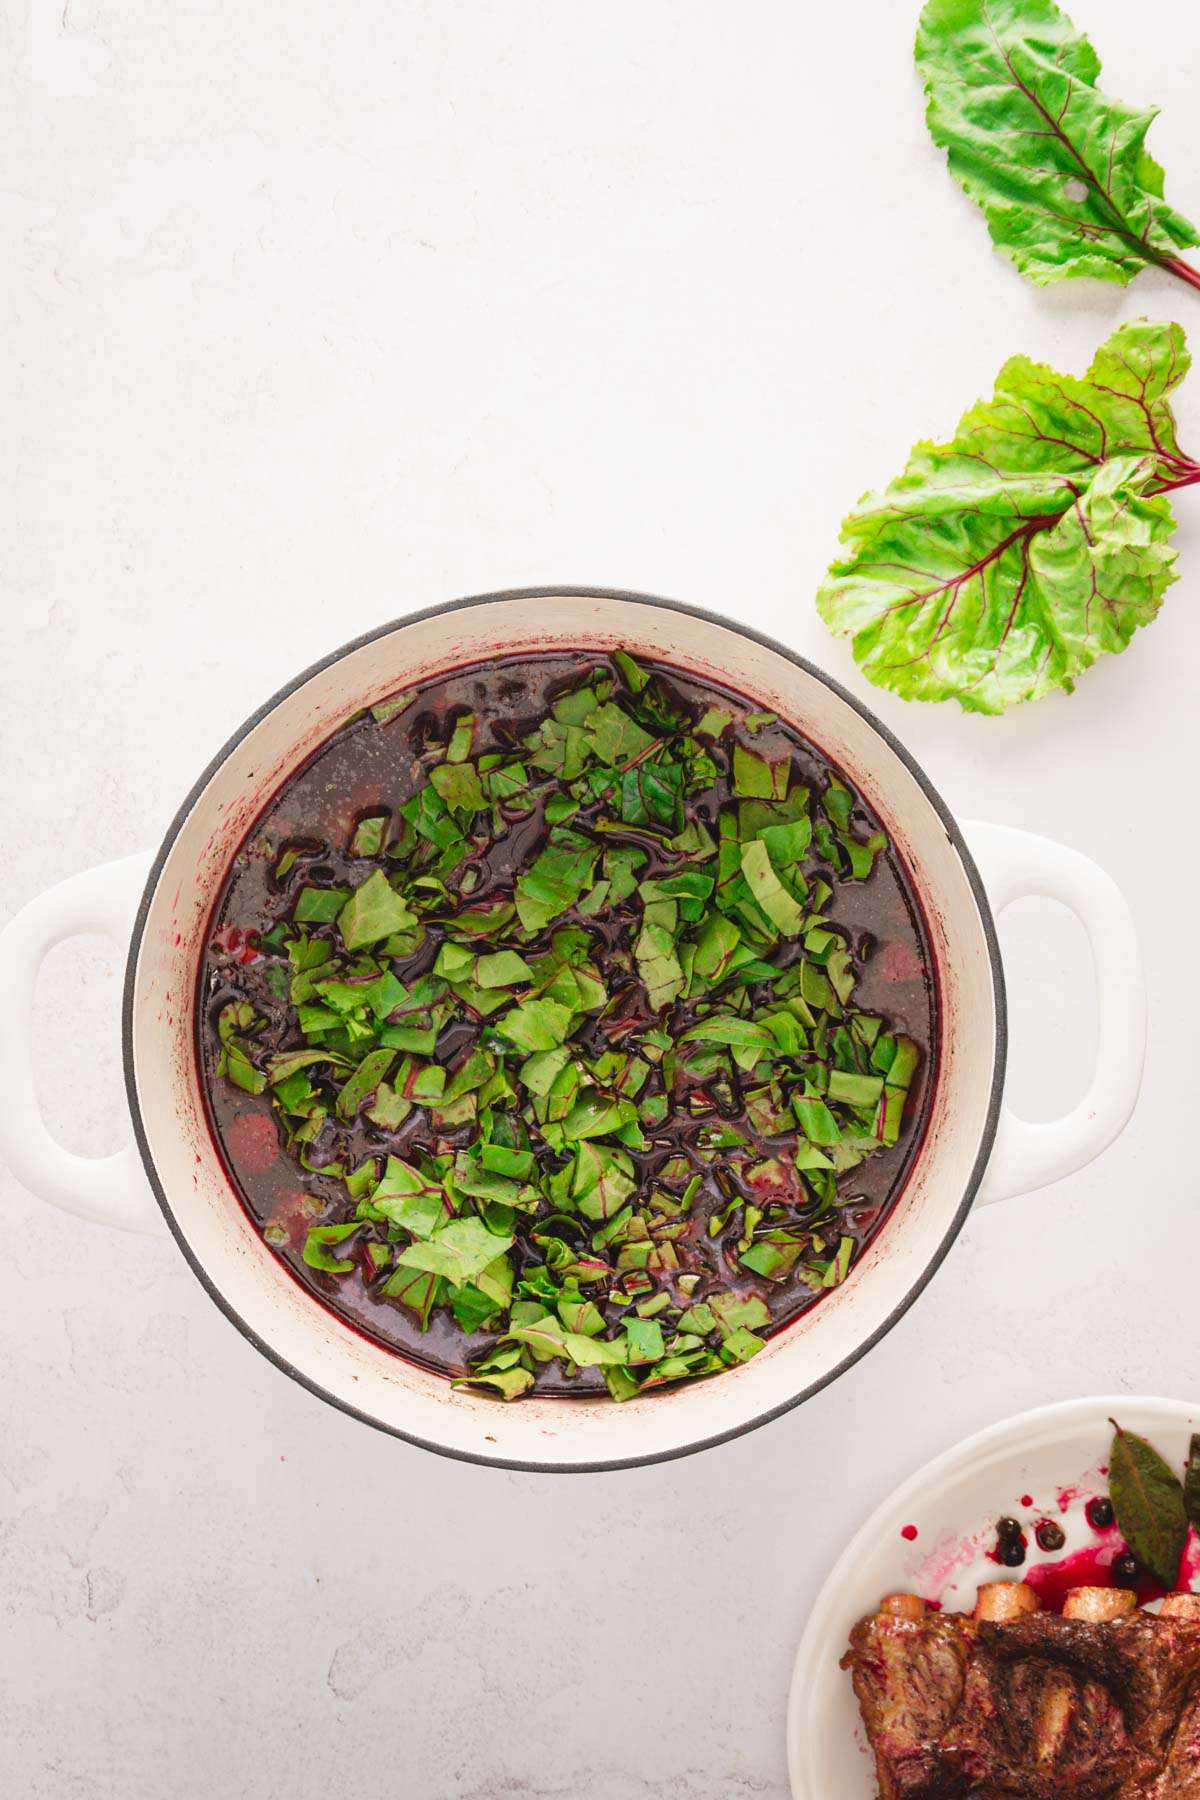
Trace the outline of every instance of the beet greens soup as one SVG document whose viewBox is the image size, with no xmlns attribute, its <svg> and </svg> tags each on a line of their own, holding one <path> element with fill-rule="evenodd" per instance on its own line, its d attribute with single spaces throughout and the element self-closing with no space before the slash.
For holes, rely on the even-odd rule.
<svg viewBox="0 0 1200 1800">
<path fill-rule="evenodd" d="M 197 1020 L 208 1117 L 235 1186 L 262 1236 L 315 1299 L 388 1348 L 504 1401 L 528 1393 L 627 1397 L 731 1369 L 846 1278 L 897 1196 L 920 1141 L 937 1048 L 933 960 L 908 875 L 862 798 L 794 728 L 735 693 L 623 653 L 504 657 L 467 667 L 369 709 L 338 730 L 279 791 L 243 841 L 219 897 L 201 965 Z"/>
</svg>

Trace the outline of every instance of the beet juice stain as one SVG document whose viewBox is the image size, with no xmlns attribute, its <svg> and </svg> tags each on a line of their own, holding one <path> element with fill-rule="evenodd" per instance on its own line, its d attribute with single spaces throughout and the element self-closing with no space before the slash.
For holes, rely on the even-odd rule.
<svg viewBox="0 0 1200 1800">
<path fill-rule="evenodd" d="M 468 710 L 478 717 L 474 754 L 511 749 L 544 717 L 553 699 L 595 673 L 618 673 L 609 658 L 563 656 L 506 658 L 459 670 L 426 687 L 414 702 L 381 723 L 365 714 L 329 738 L 258 815 L 234 858 L 214 913 L 199 979 L 197 1021 L 208 1120 L 242 1204 L 298 1280 L 325 1306 L 388 1348 L 448 1376 L 459 1376 L 496 1338 L 484 1332 L 465 1333 L 443 1308 L 435 1309 L 426 1332 L 398 1302 L 377 1297 L 358 1276 L 338 1279 L 306 1266 L 301 1254 L 309 1227 L 353 1215 L 343 1183 L 305 1168 L 281 1140 L 267 1093 L 254 1097 L 217 1078 L 217 1015 L 230 1000 L 248 1000 L 265 1023 L 256 1041 L 275 1051 L 301 1046 L 287 1002 L 270 989 L 256 945 L 290 910 L 303 883 L 354 886 L 364 864 L 347 849 L 356 824 L 364 815 L 401 806 L 429 777 L 418 750 L 424 738 L 445 735 L 445 720 Z M 854 951 L 855 1005 L 915 1040 L 922 1055 L 900 1141 L 849 1171 L 840 1184 L 836 1225 L 862 1249 L 878 1232 L 903 1184 L 920 1140 L 936 1062 L 936 1005 L 932 956 L 910 881 L 890 846 L 864 882 L 837 880 L 829 914 Z M 694 1165 L 703 1182 L 686 1236 L 676 1242 L 681 1271 L 701 1275 L 697 1298 L 717 1282 L 761 1295 L 778 1330 L 820 1298 L 801 1283 L 774 1283 L 730 1267 L 706 1229 L 709 1217 L 729 1203 L 718 1182 L 721 1160 Z M 548 831 L 540 803 L 476 859 L 471 905 L 499 895 L 537 855 Z M 361 1116 L 338 1130 L 337 1160 L 356 1167 L 367 1158 L 432 1149 L 434 1137 L 419 1106 L 396 1132 L 384 1131 Z M 802 735 L 778 720 L 744 741 L 773 760 L 790 754 L 795 779 L 820 794 L 834 770 Z M 643 1191 L 670 1157 L 684 1154 L 706 1122 L 680 1111 L 653 1129 L 649 1150 L 632 1153 Z M 727 689 L 648 663 L 695 714 L 715 705 L 742 717 L 754 705 Z M 538 1369 L 538 1391 L 572 1395 L 605 1391 L 599 1370 L 587 1369 L 568 1379 L 557 1360 Z M 610 917 L 584 918 L 571 909 L 555 925 L 584 926 L 592 934 L 598 966 L 629 926 Z M 436 1059 L 451 1070 L 470 1052 L 474 1032 L 455 1020 L 438 1040 Z M 435 924 L 415 954 L 392 966 L 406 984 L 432 968 L 442 939 Z M 731 797 L 730 775 L 724 767 L 694 809 L 710 825 Z M 766 1157 L 781 1145 L 753 1131 L 735 1091 L 721 1111 Z M 848 781 L 854 797 L 853 827 L 869 833 L 880 824 Z M 473 1125 L 437 1134 L 441 1147 L 464 1148 L 475 1138 Z M 677 1039 L 690 1021 L 684 1002 L 660 1019 Z M 286 847 L 299 851 L 292 880 L 277 881 L 273 873 Z M 662 861 L 643 839 L 650 856 L 639 878 L 653 878 Z M 645 1007 L 641 988 L 630 989 L 629 1008 Z M 587 1021 L 573 1037 L 589 1054 Z M 536 1253 L 517 1243 L 528 1262 Z"/>
</svg>

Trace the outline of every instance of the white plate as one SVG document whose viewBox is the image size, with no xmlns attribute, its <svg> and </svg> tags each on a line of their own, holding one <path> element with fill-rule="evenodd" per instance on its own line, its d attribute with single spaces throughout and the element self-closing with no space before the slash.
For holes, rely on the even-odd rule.
<svg viewBox="0 0 1200 1800">
<path fill-rule="evenodd" d="M 789 1774 L 795 1800 L 876 1800 L 874 1771 L 849 1677 L 838 1666 L 853 1625 L 889 1592 L 911 1589 L 942 1600 L 948 1611 L 973 1606 L 977 1583 L 1004 1575 L 985 1554 L 995 1541 L 995 1520 L 1004 1512 L 1028 1521 L 1052 1515 L 1068 1534 L 1066 1548 L 1049 1556 L 1037 1551 L 1030 1532 L 1030 1562 L 1052 1562 L 1087 1541 L 1085 1496 L 1105 1491 L 1102 1473 L 1113 1437 L 1109 1417 L 1146 1436 L 1167 1459 L 1183 1469 L 1192 1432 L 1200 1429 L 1200 1405 L 1124 1395 L 1078 1400 L 1031 1411 L 989 1428 L 933 1461 L 890 1496 L 859 1531 L 830 1574 L 816 1602 L 798 1651 L 789 1694 L 787 1726 Z M 913 1525 L 920 1535 L 910 1544 L 901 1533 Z"/>
</svg>

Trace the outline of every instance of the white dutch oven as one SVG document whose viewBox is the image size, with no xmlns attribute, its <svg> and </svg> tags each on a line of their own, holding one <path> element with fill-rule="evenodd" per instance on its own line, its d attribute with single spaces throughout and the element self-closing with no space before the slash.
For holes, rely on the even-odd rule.
<svg viewBox="0 0 1200 1800">
<path fill-rule="evenodd" d="M 709 1446 L 781 1414 L 833 1379 L 878 1340 L 917 1297 L 945 1256 L 978 1192 L 986 1200 L 1033 1189 L 1084 1166 L 1120 1132 L 1136 1101 L 1144 1046 L 1144 989 L 1131 916 L 1109 877 L 1079 853 L 1012 829 L 957 825 L 923 773 L 884 727 L 827 677 L 779 646 L 722 618 L 642 596 L 562 588 L 481 597 L 406 618 L 348 646 L 300 676 L 252 717 L 201 776 L 152 861 L 140 855 L 77 875 L 26 907 L 0 936 L 4 1037 L 0 1047 L 0 1151 L 28 1189 L 83 1217 L 136 1229 L 168 1226 L 209 1294 L 254 1345 L 308 1388 L 359 1418 L 421 1445 L 470 1460 L 541 1469 L 598 1469 L 654 1461 Z M 848 775 L 882 819 L 921 899 L 936 960 L 941 1012 L 940 1054 L 927 1134 L 898 1205 L 849 1279 L 746 1364 L 717 1378 L 633 1402 L 527 1399 L 508 1405 L 464 1391 L 376 1346 L 311 1299 L 261 1239 L 232 1190 L 204 1121 L 193 1026 L 197 966 L 208 920 L 229 861 L 257 812 L 300 763 L 348 716 L 398 690 L 499 652 L 585 652 L 619 646 L 718 680 L 790 720 Z M 1051 895 L 1076 911 L 1092 940 L 1100 1008 L 1098 1063 L 1086 1098 L 1063 1120 L 1031 1126 L 1002 1108 L 1006 1037 L 1003 980 L 992 913 L 1024 894 Z M 136 1147 L 96 1161 L 69 1154 L 49 1136 L 34 1099 L 28 1033 L 37 968 L 52 945 L 74 934 L 96 931 L 131 940 L 125 991 L 124 1059 Z"/>
</svg>

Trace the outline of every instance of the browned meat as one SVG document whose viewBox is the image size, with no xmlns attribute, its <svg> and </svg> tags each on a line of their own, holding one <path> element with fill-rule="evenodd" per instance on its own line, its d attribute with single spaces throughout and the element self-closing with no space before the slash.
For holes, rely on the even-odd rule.
<svg viewBox="0 0 1200 1800">
<path fill-rule="evenodd" d="M 1194 1693 L 1188 1701 L 1172 1741 L 1165 1768 L 1159 1777 L 1144 1790 L 1144 1800 L 1200 1800 L 1200 1694 Z"/>
<path fill-rule="evenodd" d="M 965 1793 L 952 1760 L 943 1754 L 940 1744 L 960 1708 L 973 1628 L 968 1620 L 929 1614 L 917 1621 L 888 1611 L 863 1620 L 851 1635 L 851 1647 L 842 1665 L 849 1667 L 876 1758 L 880 1794 L 884 1800 Z"/>
<path fill-rule="evenodd" d="M 1155 1800 L 1200 1800 L 1200 1601 L 1172 1604 L 1162 1618 L 1116 1608 L 1087 1590 L 1063 1618 L 1030 1610 L 1029 1591 L 1014 1583 L 1006 1596 L 995 1583 L 982 1591 L 975 1618 L 931 1613 L 897 1595 L 855 1628 L 843 1666 L 849 1668 L 875 1758 L 881 1800 Z"/>
<path fill-rule="evenodd" d="M 1158 1777 L 1144 1789 L 1144 1800 L 1200 1800 L 1200 1685 L 1192 1683 L 1168 1752 L 1166 1766 Z M 1174 1595 L 1164 1602 L 1160 1619 L 1200 1627 L 1200 1595 Z"/>
</svg>

